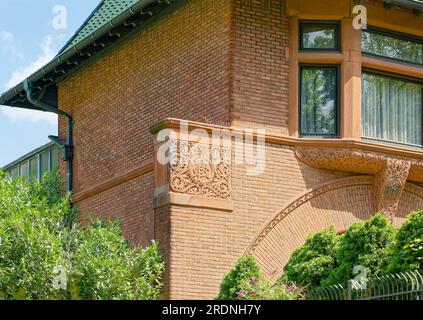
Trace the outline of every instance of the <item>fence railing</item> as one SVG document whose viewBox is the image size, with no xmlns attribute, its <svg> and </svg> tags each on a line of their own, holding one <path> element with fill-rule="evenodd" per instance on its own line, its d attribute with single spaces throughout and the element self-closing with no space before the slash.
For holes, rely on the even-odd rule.
<svg viewBox="0 0 423 320">
<path fill-rule="evenodd" d="M 412 272 L 406 272 L 379 277 L 368 281 L 364 287 L 362 284 L 354 280 L 350 280 L 347 285 L 336 285 L 318 288 L 311 291 L 308 298 L 315 300 L 423 300 L 423 271 L 414 271 Z"/>
</svg>

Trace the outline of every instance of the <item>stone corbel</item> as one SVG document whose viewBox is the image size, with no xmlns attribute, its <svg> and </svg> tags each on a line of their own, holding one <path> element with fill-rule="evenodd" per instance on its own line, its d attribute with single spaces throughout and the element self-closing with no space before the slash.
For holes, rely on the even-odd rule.
<svg viewBox="0 0 423 320">
<path fill-rule="evenodd" d="M 295 152 L 298 159 L 302 162 L 314 168 L 341 171 L 359 174 L 374 175 L 374 202 L 373 204 L 375 212 L 381 212 L 392 221 L 398 210 L 398 204 L 405 186 L 407 180 L 423 182 L 423 162 L 420 160 L 401 157 L 396 157 L 380 153 L 361 150 L 356 150 L 340 148 L 318 148 L 296 147 Z"/>
<path fill-rule="evenodd" d="M 393 221 L 398 209 L 398 204 L 405 186 L 410 171 L 411 163 L 408 161 L 397 159 L 388 158 L 382 171 L 375 175 L 374 184 L 374 210 L 383 214 L 392 221 Z"/>
</svg>

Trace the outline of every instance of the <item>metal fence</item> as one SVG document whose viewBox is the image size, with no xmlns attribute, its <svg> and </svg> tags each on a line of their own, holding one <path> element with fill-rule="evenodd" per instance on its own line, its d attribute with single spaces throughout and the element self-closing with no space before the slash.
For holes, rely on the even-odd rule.
<svg viewBox="0 0 423 320">
<path fill-rule="evenodd" d="M 362 284 L 361 284 L 354 280 L 350 280 L 346 286 L 340 285 L 336 285 L 315 289 L 310 292 L 309 298 L 315 300 L 423 300 L 423 271 L 415 271 L 411 272 L 406 272 L 385 276 L 375 278 L 373 281 L 368 281 L 363 289 Z"/>
</svg>

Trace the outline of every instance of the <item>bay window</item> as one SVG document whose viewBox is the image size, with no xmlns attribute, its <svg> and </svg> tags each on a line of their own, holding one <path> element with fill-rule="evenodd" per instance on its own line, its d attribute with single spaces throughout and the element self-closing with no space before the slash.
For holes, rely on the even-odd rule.
<svg viewBox="0 0 423 320">
<path fill-rule="evenodd" d="M 423 40 L 418 38 L 394 32 L 376 28 L 371 28 L 362 31 L 362 51 L 363 53 L 406 62 L 423 65 Z"/>
<path fill-rule="evenodd" d="M 291 47 L 292 59 L 290 63 L 291 81 L 298 83 L 290 85 L 291 94 L 296 95 L 291 100 L 290 107 L 296 114 L 289 123 L 290 134 L 305 138 L 309 137 L 320 138 L 336 138 L 373 140 L 423 148 L 423 41 L 421 37 L 369 26 L 367 30 L 354 30 L 350 19 L 345 18 L 340 21 L 302 20 L 293 17 L 290 22 L 292 43 Z"/>
<path fill-rule="evenodd" d="M 421 80 L 409 78 L 402 76 L 363 69 L 362 80 L 362 137 L 396 143 L 419 146 L 423 146 L 422 133 L 423 114 L 422 109 L 422 84 Z M 389 59 L 397 62 L 399 66 L 406 66 L 402 62 L 423 65 L 423 39 L 381 29 L 371 27 L 362 31 L 362 51 L 364 55 L 370 55 L 384 59 Z"/>
<path fill-rule="evenodd" d="M 416 81 L 397 77 L 364 71 L 362 77 L 362 133 L 364 138 L 367 138 L 420 146 L 422 145 L 422 84 Z"/>
<path fill-rule="evenodd" d="M 325 21 L 301 21 L 300 26 L 300 50 L 329 51 L 340 51 L 339 30 L 339 22 Z"/>
<path fill-rule="evenodd" d="M 317 66 L 301 65 L 300 70 L 301 77 L 300 82 L 301 95 L 300 93 L 300 131 L 302 136 L 337 136 L 338 134 L 338 80 L 338 66 Z"/>
</svg>

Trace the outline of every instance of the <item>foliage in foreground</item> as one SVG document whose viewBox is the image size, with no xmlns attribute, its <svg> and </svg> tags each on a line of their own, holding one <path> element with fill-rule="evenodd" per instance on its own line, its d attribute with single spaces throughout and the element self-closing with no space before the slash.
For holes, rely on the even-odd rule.
<svg viewBox="0 0 423 320">
<path fill-rule="evenodd" d="M 318 233 L 313 236 L 309 236 L 305 244 L 293 252 L 290 260 L 284 269 L 286 279 L 295 279 L 300 286 L 319 286 L 322 278 L 327 278 L 332 270 L 336 265 L 336 254 L 340 240 L 333 227 L 331 227 Z"/>
<path fill-rule="evenodd" d="M 322 285 L 332 285 L 342 283 L 346 283 L 358 275 L 353 273 L 355 266 L 362 266 L 366 268 L 366 274 L 368 278 L 373 278 L 381 275 L 386 268 L 391 258 L 395 235 L 395 229 L 387 219 L 382 214 L 378 214 L 366 221 L 354 223 L 341 238 L 339 246 L 336 255 L 337 267 L 331 270 L 327 279 L 323 279 Z"/>
<path fill-rule="evenodd" d="M 10 179 L 0 172 L 0 299 L 156 299 L 161 287 L 161 278 L 164 266 L 155 243 L 146 248 L 130 248 L 120 231 L 120 222 L 102 222 L 95 220 L 85 227 L 80 227 L 75 219 L 76 211 L 70 207 L 70 195 L 62 197 L 59 193 L 61 182 L 57 174 L 49 174 L 43 177 L 43 183 L 36 181 L 28 183 L 22 179 Z"/>
<path fill-rule="evenodd" d="M 234 268 L 225 277 L 222 282 L 218 299 L 221 300 L 296 300 L 303 299 L 304 297 L 302 289 L 294 285 L 295 284 L 288 285 L 279 280 L 275 285 L 265 278 L 253 256 L 246 256 L 239 259 Z"/>
<path fill-rule="evenodd" d="M 366 276 L 371 280 L 378 276 L 404 271 L 423 269 L 423 210 L 409 215 L 407 221 L 398 230 L 392 226 L 386 218 L 379 213 L 369 220 L 352 224 L 344 235 L 336 235 L 333 228 L 325 230 L 309 237 L 305 244 L 294 252 L 284 269 L 286 278 L 308 288 L 338 284 L 344 284 L 356 276 L 353 272 L 355 266 L 363 266 L 366 270 Z"/>
<path fill-rule="evenodd" d="M 423 210 L 418 212 L 414 212 L 407 216 L 407 220 L 399 230 L 396 237 L 396 241 L 393 253 L 393 258 L 387 269 L 388 274 L 397 272 L 410 271 L 418 269 L 423 270 Z"/>
</svg>

